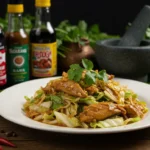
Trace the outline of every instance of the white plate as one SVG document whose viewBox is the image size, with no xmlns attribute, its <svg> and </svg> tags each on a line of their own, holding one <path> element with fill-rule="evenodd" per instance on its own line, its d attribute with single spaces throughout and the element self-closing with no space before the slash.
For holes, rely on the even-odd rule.
<svg viewBox="0 0 150 150">
<path fill-rule="evenodd" d="M 45 124 L 35 121 L 32 120 L 28 118 L 23 114 L 22 109 L 23 104 L 25 101 L 24 96 L 32 96 L 39 87 L 44 86 L 51 80 L 56 79 L 54 78 L 45 78 L 47 79 L 43 79 L 35 80 L 16 85 L 9 88 L 0 93 L 0 115 L 6 119 L 17 124 L 27 127 L 41 130 L 57 132 L 65 133 L 80 134 L 98 134 L 124 132 L 136 130 L 145 128 L 150 127 L 150 112 L 147 113 L 143 120 L 139 121 L 139 122 L 124 126 L 112 128 L 98 129 L 85 129 L 73 128 L 61 127 L 50 125 Z M 115 80 L 119 80 L 121 84 L 126 85 L 131 89 L 132 89 L 138 94 L 140 98 L 146 102 L 148 106 L 149 109 L 150 107 L 150 85 L 140 82 L 129 80 L 116 78 Z"/>
</svg>

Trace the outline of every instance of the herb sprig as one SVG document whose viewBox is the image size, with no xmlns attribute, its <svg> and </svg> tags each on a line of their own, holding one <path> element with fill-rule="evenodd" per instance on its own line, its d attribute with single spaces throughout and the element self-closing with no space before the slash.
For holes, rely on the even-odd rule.
<svg viewBox="0 0 150 150">
<path fill-rule="evenodd" d="M 94 71 L 93 69 L 94 65 L 93 65 L 92 61 L 91 61 L 87 59 L 82 59 L 82 64 L 84 68 L 82 68 L 79 64 L 75 64 L 71 65 L 69 70 L 68 71 L 68 77 L 69 79 L 74 81 L 77 82 L 81 81 L 83 72 L 85 73 L 85 75 L 84 79 L 83 79 L 86 85 L 90 86 L 95 83 L 96 83 L 96 79 L 97 79 L 107 82 L 108 78 L 106 71 L 107 70 L 102 70 L 98 72 L 99 71 Z"/>
<path fill-rule="evenodd" d="M 96 43 L 96 41 L 101 40 L 112 38 L 117 38 L 120 36 L 116 35 L 110 35 L 100 31 L 99 25 L 98 24 L 94 24 L 90 26 L 89 26 L 87 22 L 83 20 L 78 21 L 78 23 L 74 25 L 75 24 L 70 24 L 72 23 L 68 20 L 65 20 L 61 22 L 60 23 L 55 29 L 56 31 L 57 42 L 58 50 L 58 54 L 62 56 L 63 57 L 65 57 L 65 51 L 66 53 L 69 49 L 68 50 L 64 43 L 64 42 L 79 43 L 80 45 L 84 45 L 87 43 L 81 39 L 85 39 L 88 40 L 90 45 L 94 48 Z"/>
</svg>

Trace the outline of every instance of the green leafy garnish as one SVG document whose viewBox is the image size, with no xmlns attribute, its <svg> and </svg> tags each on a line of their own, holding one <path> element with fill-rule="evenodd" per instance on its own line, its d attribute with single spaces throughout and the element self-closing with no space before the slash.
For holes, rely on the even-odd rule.
<svg viewBox="0 0 150 150">
<path fill-rule="evenodd" d="M 79 82 L 82 77 L 83 68 L 79 66 L 81 65 L 78 64 L 73 64 L 72 66 L 71 64 L 69 71 L 68 72 L 68 76 L 70 80 L 74 80 L 75 82 Z"/>
<path fill-rule="evenodd" d="M 52 106 L 50 107 L 53 109 L 57 109 L 61 107 L 62 105 L 63 107 L 63 102 L 61 98 L 60 97 L 55 95 L 51 95 Z"/>
<path fill-rule="evenodd" d="M 95 72 L 97 71 L 92 70 L 94 66 L 92 62 L 93 61 L 91 61 L 87 59 L 82 59 L 82 64 L 84 68 L 82 68 L 79 64 L 75 64 L 71 65 L 69 70 L 68 71 L 68 77 L 69 79 L 74 81 L 77 82 L 81 81 L 82 77 L 82 74 L 84 70 L 85 72 L 85 76 L 84 80 L 85 84 L 89 86 L 95 83 L 96 83 L 96 79 L 103 80 L 105 82 L 107 82 L 108 79 L 107 74 L 105 70 L 101 70 L 100 72 Z"/>
<path fill-rule="evenodd" d="M 82 59 L 82 63 L 85 69 L 90 70 L 92 70 L 94 66 L 93 67 L 93 63 L 89 60 L 87 59 Z"/>
<path fill-rule="evenodd" d="M 106 70 L 103 70 L 99 71 L 99 72 L 97 76 L 99 80 L 102 80 L 106 82 L 108 81 L 108 79 L 107 75 Z"/>
<path fill-rule="evenodd" d="M 60 23 L 55 29 L 56 31 L 56 36 L 58 40 L 59 38 L 58 49 L 58 54 L 63 57 L 65 57 L 65 53 L 68 51 L 66 46 L 65 43 L 65 42 L 69 42 L 78 43 L 83 46 L 84 44 L 85 46 L 85 41 L 81 39 L 85 39 L 88 40 L 90 45 L 93 47 L 95 47 L 96 41 L 106 39 L 112 38 L 116 38 L 120 36 L 113 35 L 109 35 L 100 31 L 98 23 L 91 26 L 88 26 L 87 22 L 83 21 L 85 20 L 81 20 L 75 25 L 71 24 L 69 20 L 65 20 L 61 22 Z"/>
<path fill-rule="evenodd" d="M 96 82 L 95 73 L 93 72 L 87 71 L 85 77 L 85 79 L 84 80 L 86 84 L 90 86 L 91 85 L 95 83 Z"/>
</svg>

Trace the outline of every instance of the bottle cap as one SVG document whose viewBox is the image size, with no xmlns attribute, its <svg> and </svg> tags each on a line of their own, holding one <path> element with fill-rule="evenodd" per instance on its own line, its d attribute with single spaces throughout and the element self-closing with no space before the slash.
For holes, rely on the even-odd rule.
<svg viewBox="0 0 150 150">
<path fill-rule="evenodd" d="M 9 0 L 7 7 L 7 12 L 10 13 L 23 13 L 24 11 L 23 0 Z"/>
<path fill-rule="evenodd" d="M 50 0 L 36 0 L 35 5 L 37 7 L 50 7 L 51 5 L 51 4 Z"/>
</svg>

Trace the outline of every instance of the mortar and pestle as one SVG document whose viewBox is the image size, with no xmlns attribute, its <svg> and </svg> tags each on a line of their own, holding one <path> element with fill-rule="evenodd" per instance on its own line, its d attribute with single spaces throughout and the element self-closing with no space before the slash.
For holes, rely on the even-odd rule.
<svg viewBox="0 0 150 150">
<path fill-rule="evenodd" d="M 113 74 L 118 77 L 126 78 L 131 79 L 147 82 L 148 77 L 148 73 L 150 73 L 150 41 L 146 40 L 143 40 L 146 30 L 150 24 L 150 6 L 145 5 L 136 18 L 133 22 L 131 27 L 128 28 L 128 29 L 122 38 L 118 39 L 111 39 L 99 41 L 96 42 L 95 56 L 100 69 L 105 69 L 108 73 Z"/>
</svg>

